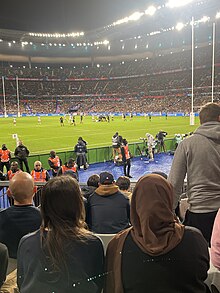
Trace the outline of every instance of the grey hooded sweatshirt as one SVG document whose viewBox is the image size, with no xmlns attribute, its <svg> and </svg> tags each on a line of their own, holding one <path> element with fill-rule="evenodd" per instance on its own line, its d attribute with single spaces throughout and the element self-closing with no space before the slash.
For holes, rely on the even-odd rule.
<svg viewBox="0 0 220 293">
<path fill-rule="evenodd" d="M 182 141 L 179 145 L 176 150 L 168 179 L 171 184 L 173 185 L 175 193 L 174 205 L 176 206 L 180 196 L 182 193 L 182 188 L 186 174 L 187 176 L 187 189 L 188 203 L 190 204 L 189 211 L 196 213 L 204 213 L 216 211 L 220 208 L 220 122 L 211 121 L 203 124 L 199 127 L 197 129 L 192 136 Z"/>
</svg>

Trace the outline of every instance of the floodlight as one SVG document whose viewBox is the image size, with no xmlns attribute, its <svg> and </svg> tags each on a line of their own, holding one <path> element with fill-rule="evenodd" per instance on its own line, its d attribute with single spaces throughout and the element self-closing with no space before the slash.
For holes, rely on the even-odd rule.
<svg viewBox="0 0 220 293">
<path fill-rule="evenodd" d="M 184 24 L 180 22 L 178 24 L 177 22 L 176 29 L 176 30 L 180 31 L 184 28 Z"/>
<path fill-rule="evenodd" d="M 206 16 L 203 16 L 199 21 L 199 22 L 203 22 L 204 23 L 208 21 L 209 21 L 210 17 Z"/>
<path fill-rule="evenodd" d="M 171 8 L 179 7 L 184 6 L 192 2 L 194 0 L 183 0 L 179 1 L 175 0 L 170 0 L 166 3 L 166 7 L 167 6 Z"/>
<path fill-rule="evenodd" d="M 216 19 L 219 19 L 220 17 L 220 12 L 217 12 L 216 17 Z"/>
<path fill-rule="evenodd" d="M 139 20 L 144 13 L 138 12 L 134 12 L 133 14 L 128 17 L 128 20 L 133 21 L 135 21 Z"/>
<path fill-rule="evenodd" d="M 148 15 L 152 16 L 153 15 L 154 15 L 157 9 L 153 6 L 150 6 L 150 8 L 149 6 L 147 10 L 145 10 L 145 14 Z"/>
<path fill-rule="evenodd" d="M 105 45 L 109 44 L 109 41 L 108 40 L 104 40 L 103 43 Z"/>
</svg>

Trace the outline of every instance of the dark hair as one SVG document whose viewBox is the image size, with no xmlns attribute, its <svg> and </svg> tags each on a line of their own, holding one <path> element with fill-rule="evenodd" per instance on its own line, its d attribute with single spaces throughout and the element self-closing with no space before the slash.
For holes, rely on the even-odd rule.
<svg viewBox="0 0 220 293">
<path fill-rule="evenodd" d="M 82 195 L 77 181 L 69 176 L 60 176 L 52 179 L 42 188 L 41 209 L 42 220 L 41 231 L 42 246 L 48 254 L 54 271 L 61 271 L 64 267 L 66 269 L 65 244 L 71 240 L 81 240 L 85 239 L 85 236 L 91 234 L 85 228 L 85 212 Z M 48 230 L 46 238 L 44 232 L 46 228 Z"/>
<path fill-rule="evenodd" d="M 168 177 L 166 173 L 159 171 L 155 171 L 150 174 L 156 174 L 161 176 L 165 179 L 169 178 Z"/>
<path fill-rule="evenodd" d="M 74 164 L 75 162 L 76 161 L 72 158 L 68 158 L 70 159 L 67 161 L 68 166 L 70 164 Z"/>
<path fill-rule="evenodd" d="M 130 186 L 130 179 L 126 176 L 121 176 L 117 179 L 116 184 L 119 188 L 121 190 L 128 190 Z"/>
<path fill-rule="evenodd" d="M 219 121 L 220 113 L 220 106 L 216 103 L 206 103 L 201 109 L 199 115 L 200 120 L 200 124 L 201 124 L 212 121 Z"/>
<path fill-rule="evenodd" d="M 51 152 L 50 150 L 50 155 L 51 157 L 56 155 L 56 152 L 52 150 Z"/>
<path fill-rule="evenodd" d="M 126 139 L 124 139 L 126 138 L 122 139 L 122 143 L 125 145 L 129 144 L 128 143 Z"/>
<path fill-rule="evenodd" d="M 87 186 L 90 186 L 99 187 L 100 177 L 98 174 L 93 174 L 95 175 L 90 176 L 87 181 Z"/>
</svg>

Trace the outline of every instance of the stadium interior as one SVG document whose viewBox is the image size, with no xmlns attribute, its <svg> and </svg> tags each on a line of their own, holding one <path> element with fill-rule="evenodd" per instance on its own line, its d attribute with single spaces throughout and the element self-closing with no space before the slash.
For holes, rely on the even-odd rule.
<svg viewBox="0 0 220 293">
<path fill-rule="evenodd" d="M 176 148 L 176 131 L 189 137 L 198 124 L 198 113 L 201 107 L 209 102 L 220 103 L 220 0 L 200 0 L 188 1 L 156 0 L 144 9 L 138 7 L 134 13 L 100 27 L 89 30 L 73 30 L 64 32 L 46 31 L 31 31 L 4 27 L 0 29 L 0 127 L 4 128 L 4 134 L 8 131 L 8 137 L 1 137 L 1 144 L 13 145 L 16 141 L 11 138 L 12 130 L 16 133 L 15 125 L 18 129 L 19 137 L 25 137 L 25 123 L 19 128 L 19 119 L 30 117 L 40 117 L 44 128 L 43 117 L 51 120 L 55 117 L 55 127 L 60 126 L 60 117 L 76 117 L 76 128 L 56 130 L 62 141 L 61 135 L 70 139 L 82 136 L 88 140 L 92 128 L 94 141 L 88 143 L 88 151 L 83 171 L 78 165 L 78 177 L 81 188 L 85 187 L 88 178 L 92 175 L 107 171 L 112 173 L 115 179 L 125 174 L 122 159 L 117 152 L 117 160 L 112 155 L 112 148 L 107 137 L 117 131 L 132 144 L 131 161 L 131 191 L 142 175 L 158 171 L 169 174 Z M 166 130 L 166 117 L 172 121 L 173 132 L 169 132 L 165 151 L 159 151 L 157 144 L 154 159 L 150 160 L 149 153 L 141 151 L 139 147 L 147 146 L 139 134 L 140 129 L 144 134 L 149 131 L 155 136 L 158 131 Z M 33 163 L 38 160 L 42 162 L 44 168 L 52 175 L 52 169 L 48 164 L 48 148 L 39 140 L 34 151 L 30 149 L 29 164 L 33 170 Z M 0 183 L 0 211 L 13 205 L 8 195 L 9 177 L 4 169 L 3 179 Z M 71 149 L 75 161 L 78 152 L 73 153 L 71 140 L 68 146 L 64 146 L 65 141 L 60 144 L 60 149 L 55 150 L 62 160 L 63 165 L 68 161 Z M 126 125 L 117 130 L 124 116 L 133 127 L 126 134 Z M 102 127 L 91 121 L 100 122 L 98 116 L 103 114 L 104 122 L 109 122 Z M 11 259 L 9 273 L 13 272 L 17 267 L 17 262 Z M 49 127 L 41 139 L 50 139 Z M 36 205 L 40 205 L 39 189 L 47 183 L 44 181 L 38 189 L 38 200 Z M 220 281 L 220 274 L 212 267 L 212 272 Z M 196 115 L 196 125 L 191 122 L 191 113 Z M 179 121 L 177 116 L 187 116 L 187 121 Z M 103 238 L 106 250 L 109 239 Z M 82 114 L 84 118 L 81 127 L 79 120 Z M 136 123 L 136 119 L 142 119 L 143 124 Z M 11 127 L 6 130 L 6 121 Z M 185 192 L 181 200 L 185 203 Z M 29 134 L 36 131 L 32 128 Z M 12 162 L 15 158 L 12 151 Z M 41 131 L 39 126 L 37 137 Z M 12 286 L 16 287 L 16 279 Z M 112 122 L 115 116 L 115 126 Z M 97 131 L 97 146 L 95 139 Z M 38 139 L 33 136 L 33 141 Z M 24 143 L 29 143 L 28 138 Z M 184 193 L 186 184 L 183 188 Z"/>
</svg>

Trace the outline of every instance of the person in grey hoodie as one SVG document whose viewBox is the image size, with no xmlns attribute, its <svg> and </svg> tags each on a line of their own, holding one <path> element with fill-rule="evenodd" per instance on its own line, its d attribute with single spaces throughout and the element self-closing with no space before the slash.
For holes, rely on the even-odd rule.
<svg viewBox="0 0 220 293">
<path fill-rule="evenodd" d="M 187 175 L 187 193 L 189 208 L 187 211 L 184 224 L 190 226 L 200 229 L 206 240 L 210 243 L 212 229 L 215 217 L 220 206 L 220 124 L 220 105 L 213 103 L 209 103 L 202 107 L 199 116 L 201 125 L 196 130 L 189 138 L 183 140 L 178 146 L 176 150 L 168 179 L 174 188 L 175 194 L 175 209 L 181 194 L 185 176 Z"/>
</svg>

